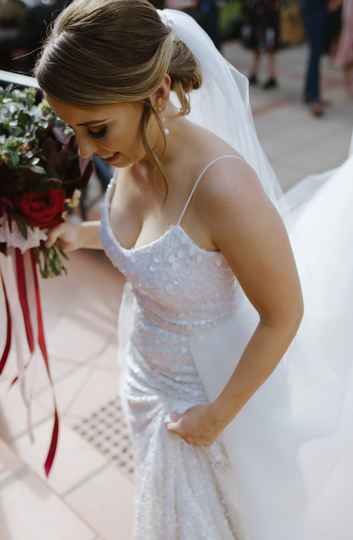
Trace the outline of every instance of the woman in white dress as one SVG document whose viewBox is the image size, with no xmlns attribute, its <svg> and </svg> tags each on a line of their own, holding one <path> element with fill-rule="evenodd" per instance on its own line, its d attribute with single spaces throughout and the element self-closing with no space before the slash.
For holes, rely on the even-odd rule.
<svg viewBox="0 0 353 540">
<path fill-rule="evenodd" d="M 351 362 L 353 342 L 349 335 L 353 317 L 346 303 L 352 296 L 352 258 L 347 252 L 353 230 L 350 207 L 353 197 L 344 168 L 317 189 L 304 182 L 300 193 L 284 197 L 257 140 L 250 115 L 246 80 L 223 59 L 207 36 L 189 16 L 172 10 L 156 11 L 147 0 L 76 0 L 58 17 L 34 72 L 52 107 L 75 130 L 82 157 L 98 154 L 118 169 L 106 193 L 101 223 L 63 224 L 52 232 L 49 243 L 59 241 L 64 249 L 103 248 L 126 279 L 119 321 L 119 361 L 121 365 L 121 395 L 134 449 L 136 496 L 135 540 L 305 540 L 350 538 L 352 519 L 348 503 L 353 489 L 340 491 L 340 479 L 331 475 L 339 460 L 346 476 L 350 471 L 348 422 L 352 413 Z M 347 219 L 347 227 L 341 231 L 339 219 Z M 329 519 L 339 509 L 340 519 Z M 306 309 L 303 319 L 303 291 Z"/>
</svg>

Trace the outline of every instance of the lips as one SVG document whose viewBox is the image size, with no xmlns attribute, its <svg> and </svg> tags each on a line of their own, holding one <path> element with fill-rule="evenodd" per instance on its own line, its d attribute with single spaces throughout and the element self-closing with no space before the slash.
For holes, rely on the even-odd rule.
<svg viewBox="0 0 353 540">
<path fill-rule="evenodd" d="M 119 157 L 120 153 L 121 152 L 118 152 L 108 157 L 99 156 L 102 158 L 102 159 L 109 163 L 116 160 Z"/>
<path fill-rule="evenodd" d="M 108 156 L 104 156 L 97 154 L 96 153 L 97 157 L 98 157 L 104 160 L 107 160 L 112 159 L 112 158 L 117 156 L 118 154 L 119 156 L 119 152 L 117 152 L 113 154 Z"/>
</svg>

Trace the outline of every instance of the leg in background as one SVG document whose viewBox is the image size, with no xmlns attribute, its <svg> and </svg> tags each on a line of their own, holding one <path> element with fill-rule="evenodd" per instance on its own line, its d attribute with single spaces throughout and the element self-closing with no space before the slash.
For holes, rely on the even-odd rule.
<svg viewBox="0 0 353 540">
<path fill-rule="evenodd" d="M 303 12 L 304 25 L 309 47 L 309 54 L 304 91 L 304 101 L 311 106 L 311 112 L 316 116 L 321 116 L 324 112 L 324 108 L 321 97 L 321 59 L 323 51 L 324 39 L 327 17 L 326 9 L 312 13 Z"/>
<path fill-rule="evenodd" d="M 256 49 L 252 51 L 252 61 L 250 69 L 249 79 L 249 83 L 252 87 L 252 85 L 256 85 L 258 81 L 258 73 L 260 68 L 261 60 L 261 53 L 260 49 Z"/>
</svg>

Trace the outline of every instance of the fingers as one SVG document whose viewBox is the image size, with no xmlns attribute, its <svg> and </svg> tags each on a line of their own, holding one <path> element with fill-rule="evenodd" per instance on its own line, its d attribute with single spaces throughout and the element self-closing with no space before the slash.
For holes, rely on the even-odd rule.
<svg viewBox="0 0 353 540">
<path fill-rule="evenodd" d="M 173 433 L 181 438 L 186 442 L 189 444 L 192 444 L 190 435 L 189 437 L 181 431 L 181 427 L 178 422 L 171 422 L 167 423 L 167 429 L 172 433 Z"/>
<path fill-rule="evenodd" d="M 175 431 L 174 432 L 174 433 L 184 440 L 186 443 L 195 446 L 210 446 L 212 443 L 210 441 L 203 439 L 193 437 L 193 436 L 182 433 Z"/>
<path fill-rule="evenodd" d="M 183 419 L 183 415 L 173 412 L 169 414 L 169 419 L 173 421 L 166 422 L 166 426 L 169 431 L 183 439 L 186 444 L 197 446 L 208 446 L 212 443 L 205 437 L 195 436 L 195 434 L 188 431 Z"/>
<path fill-rule="evenodd" d="M 46 243 L 46 247 L 49 248 L 53 246 L 56 242 L 60 236 L 62 232 L 62 225 L 60 225 L 49 231 L 48 235 L 48 239 Z"/>
<path fill-rule="evenodd" d="M 183 439 L 187 444 L 194 445 L 196 444 L 192 438 L 188 437 L 184 437 L 186 436 L 182 437 Z"/>
<path fill-rule="evenodd" d="M 202 446 L 205 444 L 193 437 L 177 431 L 173 430 L 168 430 L 170 431 L 184 440 L 187 444 L 197 446 Z"/>
</svg>

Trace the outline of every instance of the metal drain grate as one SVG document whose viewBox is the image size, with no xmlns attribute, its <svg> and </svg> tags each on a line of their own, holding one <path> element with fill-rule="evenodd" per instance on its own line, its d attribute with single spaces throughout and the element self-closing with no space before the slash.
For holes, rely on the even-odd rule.
<svg viewBox="0 0 353 540">
<path fill-rule="evenodd" d="M 79 435 L 90 443 L 100 452 L 114 462 L 121 471 L 128 476 L 133 477 L 134 471 L 134 460 L 132 447 L 130 437 L 119 397 L 111 400 L 94 412 L 88 417 L 81 420 L 79 424 L 75 425 L 73 428 Z"/>
</svg>

